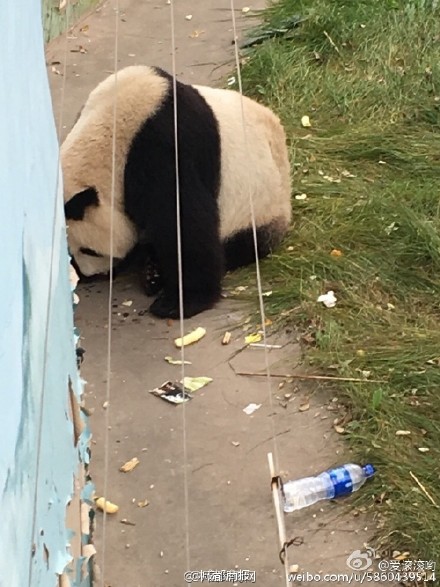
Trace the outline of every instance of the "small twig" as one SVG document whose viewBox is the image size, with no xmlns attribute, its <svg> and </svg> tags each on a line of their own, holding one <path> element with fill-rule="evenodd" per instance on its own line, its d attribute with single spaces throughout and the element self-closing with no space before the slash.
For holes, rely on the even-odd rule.
<svg viewBox="0 0 440 587">
<path fill-rule="evenodd" d="M 424 494 L 431 502 L 435 507 L 439 507 L 435 501 L 423 485 L 414 474 L 410 470 L 410 476 L 412 477 L 419 487 Z"/>
<path fill-rule="evenodd" d="M 329 34 L 325 31 L 324 30 L 324 34 L 330 43 L 331 45 L 336 51 L 340 56 L 341 54 L 337 46 L 331 38 Z"/>
<path fill-rule="evenodd" d="M 294 374 L 277 374 L 271 373 L 271 377 L 280 378 L 286 378 L 312 380 L 337 381 L 349 382 L 368 383 L 386 383 L 386 380 L 377 380 L 356 378 L 348 377 L 328 376 L 316 375 Z M 267 373 L 253 372 L 236 372 L 237 375 L 248 376 L 267 376 Z"/>
</svg>

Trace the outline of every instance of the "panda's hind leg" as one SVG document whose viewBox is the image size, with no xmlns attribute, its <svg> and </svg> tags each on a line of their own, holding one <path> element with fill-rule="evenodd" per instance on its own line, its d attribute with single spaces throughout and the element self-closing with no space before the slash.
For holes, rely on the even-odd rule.
<svg viewBox="0 0 440 587">
<path fill-rule="evenodd" d="M 225 240 L 223 244 L 225 260 L 226 270 L 229 271 L 255 263 L 255 245 L 253 229 L 250 227 L 235 234 L 230 238 Z M 276 218 L 272 222 L 256 228 L 258 258 L 261 259 L 269 255 L 278 247 L 282 240 L 287 229 L 287 223 L 280 218 Z"/>
</svg>

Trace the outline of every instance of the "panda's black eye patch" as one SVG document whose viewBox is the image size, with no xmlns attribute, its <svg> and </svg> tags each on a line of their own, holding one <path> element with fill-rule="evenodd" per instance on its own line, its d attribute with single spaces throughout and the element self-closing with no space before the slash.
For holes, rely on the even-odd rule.
<svg viewBox="0 0 440 587">
<path fill-rule="evenodd" d="M 81 253 L 85 255 L 88 255 L 94 257 L 102 258 L 104 255 L 98 253 L 92 249 L 84 247 L 81 247 L 80 250 Z"/>
<path fill-rule="evenodd" d="M 99 204 L 98 194 L 95 188 L 90 187 L 74 195 L 64 206 L 65 215 L 67 220 L 74 220 L 79 221 L 84 219 L 86 209 L 90 206 L 98 206 Z"/>
</svg>

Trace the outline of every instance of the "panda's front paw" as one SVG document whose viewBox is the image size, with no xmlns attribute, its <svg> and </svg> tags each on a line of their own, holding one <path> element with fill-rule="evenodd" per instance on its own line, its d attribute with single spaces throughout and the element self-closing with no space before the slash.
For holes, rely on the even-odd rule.
<svg viewBox="0 0 440 587">
<path fill-rule="evenodd" d="M 150 313 L 160 318 L 168 318 L 175 319 L 179 318 L 179 305 L 178 301 L 174 298 L 168 297 L 163 294 L 158 296 L 156 300 L 152 303 L 149 309 Z"/>
<path fill-rule="evenodd" d="M 179 308 L 179 300 L 174 296 L 168 296 L 164 293 L 159 295 L 155 301 L 150 307 L 150 312 L 156 316 L 162 318 L 178 319 L 180 315 Z M 183 318 L 189 318 L 213 307 L 218 299 L 219 295 L 209 295 L 187 296 L 186 300 L 184 300 L 183 309 Z"/>
</svg>

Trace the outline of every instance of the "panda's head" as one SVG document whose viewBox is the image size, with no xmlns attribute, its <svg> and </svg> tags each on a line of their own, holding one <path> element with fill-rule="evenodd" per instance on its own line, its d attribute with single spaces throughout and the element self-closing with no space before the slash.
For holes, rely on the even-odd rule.
<svg viewBox="0 0 440 587">
<path fill-rule="evenodd" d="M 110 271 L 111 233 L 111 207 L 99 198 L 96 189 L 92 186 L 76 192 L 72 197 L 66 199 L 64 208 L 67 225 L 67 234 L 69 251 L 80 274 L 86 277 L 101 274 L 106 274 Z M 113 211 L 113 248 L 112 252 L 113 264 L 116 265 L 127 256 L 136 243 L 136 229 L 124 213 L 116 206 Z"/>
</svg>

